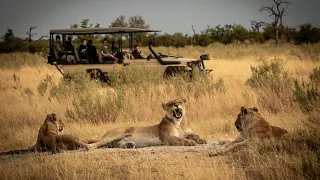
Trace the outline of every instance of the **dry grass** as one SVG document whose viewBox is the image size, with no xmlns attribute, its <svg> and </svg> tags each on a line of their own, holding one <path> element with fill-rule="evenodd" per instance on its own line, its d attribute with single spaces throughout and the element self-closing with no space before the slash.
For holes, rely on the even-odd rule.
<svg viewBox="0 0 320 180">
<path fill-rule="evenodd" d="M 197 57 L 201 54 L 207 53 L 211 55 L 212 60 L 206 62 L 206 67 L 214 69 L 210 82 L 204 86 L 195 82 L 194 88 L 187 83 L 172 81 L 166 82 L 153 77 L 155 82 L 136 82 L 109 87 L 102 87 L 98 83 L 87 81 L 80 85 L 67 85 L 61 82 L 61 76 L 55 68 L 49 65 L 33 66 L 26 64 L 18 69 L 13 66 L 3 68 L 0 72 L 0 100 L 1 104 L 0 113 L 0 140 L 2 144 L 0 151 L 29 147 L 35 143 L 38 129 L 41 125 L 47 113 L 56 112 L 59 117 L 63 118 L 67 125 L 64 133 L 71 133 L 84 138 L 100 138 L 107 130 L 122 126 L 132 126 L 151 125 L 160 121 L 163 116 L 164 112 L 161 108 L 161 103 L 176 97 L 186 97 L 188 101 L 186 118 L 194 130 L 207 139 L 234 138 L 238 134 L 234 128 L 233 123 L 241 106 L 257 106 L 260 110 L 262 115 L 273 125 L 284 127 L 292 134 L 306 129 L 305 122 L 308 116 L 301 112 L 298 106 L 287 105 L 282 111 L 275 114 L 268 109 L 262 109 L 264 105 L 257 92 L 245 84 L 246 80 L 251 76 L 250 66 L 255 66 L 259 64 L 261 59 L 270 59 L 277 57 L 282 59 L 285 67 L 294 77 L 307 78 L 310 71 L 316 66 L 320 66 L 320 62 L 314 61 L 319 53 L 319 45 L 300 47 L 285 44 L 278 49 L 265 44 L 245 46 L 236 45 L 228 46 L 216 45 L 206 48 L 194 48 L 188 47 L 181 49 L 157 48 L 164 53 L 179 54 L 184 56 Z M 110 149 L 96 150 L 89 152 L 71 152 L 53 155 L 45 154 L 0 157 L 0 179 L 175 179 L 296 179 L 311 178 L 305 175 L 304 157 L 298 150 L 293 152 L 273 150 L 256 148 L 229 156 L 209 157 L 208 150 L 200 151 L 179 147 L 163 147 L 147 149 L 126 150 Z M 47 77 L 51 79 L 42 97 L 38 87 Z M 216 81 L 223 77 L 225 92 L 218 92 Z M 309 153 L 307 159 L 316 161 L 315 154 Z M 119 107 L 112 111 L 112 103 L 118 103 Z M 0 61 L 7 60 L 7 55 L 0 55 Z M 283 149 L 289 149 L 290 144 L 284 143 Z M 50 89 L 56 88 L 56 95 L 50 93 Z M 82 117 L 76 116 L 75 112 L 83 113 Z M 307 167 L 317 167 L 315 162 Z M 85 114 L 91 114 L 98 117 L 93 118 Z M 21 59 L 25 54 L 16 54 Z M 36 56 L 40 61 L 45 62 L 40 56 Z M 274 103 L 283 103 L 276 99 Z M 77 107 L 86 109 L 75 110 Z M 274 98 L 271 93 L 269 98 Z M 74 102 L 79 103 L 76 107 Z"/>
</svg>

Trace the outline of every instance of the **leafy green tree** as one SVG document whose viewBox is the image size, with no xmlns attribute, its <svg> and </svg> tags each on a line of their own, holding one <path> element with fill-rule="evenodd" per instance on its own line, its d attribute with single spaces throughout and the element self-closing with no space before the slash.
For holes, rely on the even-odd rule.
<svg viewBox="0 0 320 180">
<path fill-rule="evenodd" d="M 238 24 L 234 24 L 232 28 L 233 33 L 232 38 L 236 41 L 244 42 L 249 37 L 248 30 L 246 29 L 242 26 Z"/>
<path fill-rule="evenodd" d="M 276 39 L 276 35 L 274 25 L 271 25 L 270 24 L 266 25 L 263 29 L 263 35 L 265 40 L 267 40 Z"/>
<path fill-rule="evenodd" d="M 23 48 L 26 43 L 20 38 L 15 37 L 12 29 L 8 28 L 7 27 L 7 31 L 1 39 L 2 39 L 2 42 L 0 42 L 0 53 L 9 53 L 17 51 L 23 51 Z"/>
<path fill-rule="evenodd" d="M 120 16 L 113 21 L 112 21 L 110 26 L 108 27 L 128 27 L 128 23 L 126 21 L 126 16 L 122 15 L 120 15 Z"/>
<path fill-rule="evenodd" d="M 128 21 L 129 27 L 138 28 L 149 29 L 150 25 L 148 24 L 146 24 L 146 23 L 142 16 L 140 15 L 135 15 L 137 16 L 133 16 L 129 17 Z"/>
<path fill-rule="evenodd" d="M 299 44 L 307 43 L 307 44 L 311 43 L 312 44 L 316 43 L 320 41 L 320 29 L 313 26 L 309 23 L 304 24 L 300 25 L 300 30 L 298 32 L 296 42 Z"/>
<path fill-rule="evenodd" d="M 82 44 L 83 39 L 92 40 L 93 40 L 93 44 L 97 46 L 97 45 L 101 44 L 102 35 L 77 35 L 75 39 L 73 40 L 73 44 L 77 47 L 81 44 Z M 96 28 L 100 27 L 100 24 L 98 23 L 94 24 L 96 25 L 90 24 L 89 23 L 89 19 L 84 19 L 79 23 L 81 24 L 73 24 L 72 23 L 71 28 L 91 28 L 95 27 Z"/>
<path fill-rule="evenodd" d="M 5 34 L 1 39 L 4 41 L 2 42 L 7 42 L 12 41 L 15 37 L 12 29 L 8 28 L 7 27 L 7 32 Z"/>
</svg>

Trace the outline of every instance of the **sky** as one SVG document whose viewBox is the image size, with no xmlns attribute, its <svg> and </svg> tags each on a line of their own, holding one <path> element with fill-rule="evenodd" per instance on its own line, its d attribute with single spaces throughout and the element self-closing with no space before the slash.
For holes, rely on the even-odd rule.
<svg viewBox="0 0 320 180">
<path fill-rule="evenodd" d="M 191 25 L 193 25 L 197 34 L 199 33 L 209 25 L 213 27 L 217 25 L 234 24 L 232 23 L 240 24 L 247 28 L 250 28 L 250 20 L 270 22 L 272 21 L 267 12 L 262 13 L 258 12 L 259 7 L 272 5 L 273 0 L 1 0 L 0 13 L 0 36 L 4 35 L 8 28 L 12 28 L 16 37 L 27 37 L 26 33 L 30 26 L 38 26 L 33 32 L 37 33 L 34 37 L 35 39 L 48 34 L 51 29 L 70 28 L 71 24 L 78 23 L 87 18 L 94 24 L 99 22 L 101 27 L 108 27 L 112 21 L 121 15 L 125 15 L 127 18 L 134 15 L 141 15 L 152 30 L 153 29 L 162 30 L 162 34 L 180 32 L 191 35 L 194 34 Z M 286 16 L 283 19 L 285 25 L 296 27 L 304 23 L 311 23 L 315 26 L 320 27 L 320 0 L 289 0 L 292 4 L 287 6 Z"/>
</svg>

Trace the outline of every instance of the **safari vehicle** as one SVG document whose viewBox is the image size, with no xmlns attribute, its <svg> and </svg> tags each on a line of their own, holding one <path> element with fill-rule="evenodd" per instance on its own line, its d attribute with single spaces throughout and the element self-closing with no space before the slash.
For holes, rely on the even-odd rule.
<svg viewBox="0 0 320 180">
<path fill-rule="evenodd" d="M 197 69 L 204 73 L 209 73 L 213 70 L 206 69 L 203 60 L 210 60 L 209 55 L 207 54 L 201 55 L 199 59 L 184 58 L 184 57 L 177 55 L 167 55 L 155 52 L 152 47 L 152 43 L 150 41 L 149 45 L 150 55 L 145 59 L 130 59 L 130 55 L 133 50 L 133 33 L 143 33 L 154 32 L 152 33 L 162 32 L 158 30 L 142 29 L 137 28 L 115 27 L 109 28 L 80 28 L 60 29 L 56 29 L 50 30 L 50 53 L 48 56 L 48 63 L 56 66 L 59 71 L 65 76 L 64 73 L 66 71 L 76 71 L 80 65 L 84 69 L 89 73 L 96 72 L 100 80 L 106 81 L 108 78 L 108 73 L 115 69 L 120 69 L 126 66 L 130 66 L 134 65 L 143 66 L 159 72 L 165 76 L 169 76 L 182 71 L 185 72 L 191 72 Z M 76 59 L 76 63 L 69 63 L 61 58 L 55 58 L 54 53 L 54 40 L 55 35 L 62 35 L 62 44 L 65 44 L 65 36 L 82 35 L 87 35 L 89 34 L 106 34 L 118 35 L 118 46 L 120 56 L 117 63 L 113 63 L 111 64 L 103 61 L 99 51 L 98 53 L 99 62 L 91 64 L 81 60 L 78 53 L 77 49 L 75 49 L 74 53 L 72 52 Z M 123 37 L 126 33 L 129 38 L 129 45 L 130 51 L 123 51 Z M 70 54 L 70 52 L 63 52 L 59 55 Z M 100 45 L 96 45 L 98 50 Z M 147 52 L 143 52 L 144 54 L 148 54 Z"/>
</svg>

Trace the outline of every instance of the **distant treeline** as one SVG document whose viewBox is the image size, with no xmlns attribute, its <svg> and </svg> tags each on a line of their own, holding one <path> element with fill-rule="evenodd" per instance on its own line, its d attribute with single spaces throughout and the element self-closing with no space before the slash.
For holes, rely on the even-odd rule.
<svg viewBox="0 0 320 180">
<path fill-rule="evenodd" d="M 219 25 L 214 27 L 209 26 L 204 30 L 199 33 L 195 33 L 192 35 L 184 34 L 180 32 L 172 34 L 164 33 L 166 34 L 151 34 L 141 33 L 133 35 L 134 42 L 142 46 L 147 46 L 150 41 L 153 41 L 155 46 L 178 47 L 183 47 L 188 45 L 201 46 L 207 46 L 213 43 L 229 44 L 234 43 L 243 43 L 247 44 L 254 43 L 263 43 L 269 40 L 275 39 L 276 35 L 274 26 L 271 24 L 267 24 L 261 28 L 253 28 L 249 30 L 238 24 L 227 24 L 223 26 Z M 14 36 L 13 30 L 8 28 L 8 30 L 1 39 L 0 44 L 0 53 L 7 53 L 19 51 L 25 51 L 33 53 L 42 51 L 41 52 L 49 53 L 49 44 L 48 40 L 40 40 L 34 41 L 28 38 L 24 39 L 20 38 Z M 302 44 L 316 43 L 320 41 L 320 28 L 319 28 L 307 23 L 299 26 L 298 28 L 282 26 L 279 31 L 280 42 L 287 42 L 297 44 L 297 45 Z M 126 21 L 125 16 L 120 16 L 111 23 L 110 27 L 126 27 L 149 28 L 151 25 L 146 24 L 141 16 L 135 16 L 129 17 L 128 22 Z M 81 42 L 83 38 L 92 39 L 94 43 L 94 45 L 99 46 L 104 38 L 107 38 L 111 41 L 118 40 L 111 36 L 106 37 L 99 35 L 87 35 L 85 36 L 77 36 L 73 37 L 73 42 L 75 46 L 78 46 Z M 79 24 L 75 24 L 71 25 L 71 28 L 86 28 L 93 27 L 92 24 L 89 24 L 89 20 L 85 19 Z M 128 48 L 128 41 L 125 39 L 124 48 Z M 98 27 L 101 25 L 97 23 L 94 27 Z"/>
</svg>

